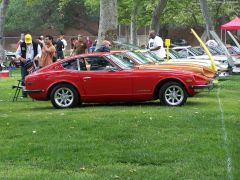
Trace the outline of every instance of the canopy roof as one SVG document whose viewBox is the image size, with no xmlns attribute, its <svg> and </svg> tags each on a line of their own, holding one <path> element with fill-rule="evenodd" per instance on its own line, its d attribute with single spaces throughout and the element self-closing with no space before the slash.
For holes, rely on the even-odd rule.
<svg viewBox="0 0 240 180">
<path fill-rule="evenodd" d="M 240 18 L 238 17 L 236 17 L 236 18 L 229 22 L 223 25 L 221 25 L 220 29 L 223 30 L 240 30 Z"/>
</svg>

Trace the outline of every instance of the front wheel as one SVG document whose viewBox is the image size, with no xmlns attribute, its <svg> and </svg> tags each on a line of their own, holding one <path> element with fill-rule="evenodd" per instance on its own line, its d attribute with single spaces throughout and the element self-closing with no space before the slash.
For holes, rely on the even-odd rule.
<svg viewBox="0 0 240 180">
<path fill-rule="evenodd" d="M 79 100 L 78 94 L 73 86 L 68 84 L 59 84 L 52 89 L 50 97 L 52 103 L 55 108 L 67 108 L 75 106 L 78 104 Z"/>
<path fill-rule="evenodd" d="M 159 98 L 161 103 L 168 106 L 180 106 L 185 104 L 187 99 L 187 93 L 183 85 L 178 82 L 171 81 L 166 83 L 160 88 L 159 94 Z"/>
</svg>

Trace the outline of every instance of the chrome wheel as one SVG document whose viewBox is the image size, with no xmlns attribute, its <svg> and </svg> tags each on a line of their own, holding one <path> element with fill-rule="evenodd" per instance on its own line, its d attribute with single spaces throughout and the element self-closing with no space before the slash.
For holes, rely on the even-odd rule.
<svg viewBox="0 0 240 180">
<path fill-rule="evenodd" d="M 50 99 L 52 103 L 55 108 L 68 108 L 76 106 L 80 101 L 79 97 L 80 97 L 77 90 L 73 85 L 65 83 L 61 83 L 63 84 L 58 84 L 54 86 L 51 90 L 50 95 Z"/>
<path fill-rule="evenodd" d="M 165 92 L 165 98 L 166 102 L 170 105 L 179 105 L 182 101 L 184 97 L 184 93 L 182 89 L 183 88 L 178 87 L 180 86 L 173 85 L 169 87 L 168 87 Z"/>
<path fill-rule="evenodd" d="M 184 85 L 179 82 L 172 81 L 168 81 L 170 82 L 167 82 L 160 88 L 159 93 L 159 97 L 161 104 L 169 106 L 180 106 L 185 104 L 187 99 L 187 92 L 185 89 Z"/>
<path fill-rule="evenodd" d="M 71 106 L 74 100 L 74 95 L 72 90 L 66 87 L 62 87 L 58 89 L 57 89 L 54 94 L 54 100 L 56 104 L 60 107 L 64 108 L 69 107 Z"/>
</svg>

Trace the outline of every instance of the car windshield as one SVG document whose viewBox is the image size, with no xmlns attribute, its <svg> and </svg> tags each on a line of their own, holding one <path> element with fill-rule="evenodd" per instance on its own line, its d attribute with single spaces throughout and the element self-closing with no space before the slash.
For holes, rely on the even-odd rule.
<svg viewBox="0 0 240 180">
<path fill-rule="evenodd" d="M 230 54 L 233 55 L 238 55 L 239 53 L 238 49 L 236 48 L 238 47 L 231 46 L 233 47 L 229 47 L 227 48 Z"/>
<path fill-rule="evenodd" d="M 128 55 L 132 57 L 133 58 L 135 58 L 133 59 L 139 63 L 137 64 L 149 64 L 149 62 L 146 58 L 145 59 L 143 55 L 140 56 L 140 55 L 134 52 L 128 52 Z"/>
<path fill-rule="evenodd" d="M 190 47 L 189 50 L 194 54 L 197 56 L 200 56 L 204 54 L 204 52 L 198 50 L 198 49 Z"/>
<path fill-rule="evenodd" d="M 216 52 L 215 55 L 217 54 L 222 55 L 223 54 L 223 50 L 219 47 L 211 47 L 210 49 Z"/>
<path fill-rule="evenodd" d="M 175 50 L 174 49 L 170 49 L 170 53 L 177 59 L 186 58 L 186 56 L 182 55 Z"/>
<path fill-rule="evenodd" d="M 200 53 L 202 54 L 200 55 L 205 55 L 206 54 L 203 48 L 197 47 L 198 48 L 194 47 L 196 48 L 192 48 L 198 51 Z M 217 53 L 215 50 L 209 47 L 208 48 L 209 52 L 213 55 L 216 55 Z"/>
<path fill-rule="evenodd" d="M 165 60 L 153 52 L 149 51 L 147 51 L 146 54 L 150 56 L 156 60 L 159 61 L 163 61 Z"/>
<path fill-rule="evenodd" d="M 134 52 L 136 55 L 145 60 L 149 63 L 156 63 L 157 61 L 151 56 L 144 53 L 146 52 L 142 52 L 138 51 L 140 52 Z"/>
<path fill-rule="evenodd" d="M 107 58 L 111 59 L 112 61 L 122 69 L 132 69 L 134 67 L 133 64 L 132 64 L 128 61 L 123 58 L 124 57 L 118 54 L 110 54 L 112 55 L 107 55 Z"/>
<path fill-rule="evenodd" d="M 156 55 L 154 58 L 153 54 L 152 54 L 148 51 L 144 52 L 141 52 L 141 53 L 145 58 L 151 62 L 157 63 L 158 61 Z"/>
</svg>

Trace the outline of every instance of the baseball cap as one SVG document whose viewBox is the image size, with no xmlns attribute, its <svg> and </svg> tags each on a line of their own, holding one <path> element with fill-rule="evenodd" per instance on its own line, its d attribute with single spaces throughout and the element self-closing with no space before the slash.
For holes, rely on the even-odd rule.
<svg viewBox="0 0 240 180">
<path fill-rule="evenodd" d="M 32 43 L 32 36 L 30 34 L 26 34 L 25 37 L 25 43 Z"/>
</svg>

